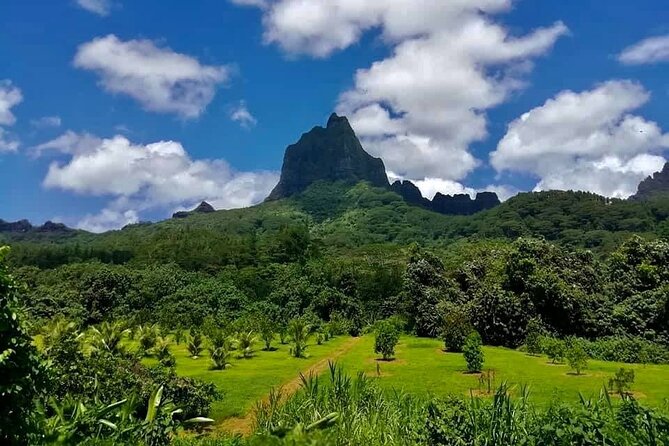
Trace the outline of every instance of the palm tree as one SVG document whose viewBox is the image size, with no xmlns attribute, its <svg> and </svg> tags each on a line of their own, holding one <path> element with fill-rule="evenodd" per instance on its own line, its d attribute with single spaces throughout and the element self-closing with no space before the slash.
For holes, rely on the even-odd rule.
<svg viewBox="0 0 669 446">
<path fill-rule="evenodd" d="M 212 369 L 216 370 L 222 370 L 230 365 L 229 361 L 232 355 L 229 343 L 228 345 L 222 345 L 224 346 L 214 347 L 210 348 L 210 356 L 213 363 Z"/>
<path fill-rule="evenodd" d="M 251 330 L 247 332 L 242 332 L 238 334 L 237 339 L 238 349 L 241 353 L 243 358 L 250 358 L 253 353 L 253 346 L 256 341 L 256 338 Z"/>
<path fill-rule="evenodd" d="M 290 352 L 294 357 L 299 358 L 305 357 L 305 353 L 307 346 L 307 342 L 311 333 L 311 328 L 303 319 L 299 318 L 291 320 L 288 326 L 288 334 L 292 342 L 292 347 L 290 348 Z"/>
<path fill-rule="evenodd" d="M 147 355 L 151 349 L 155 347 L 157 339 L 160 333 L 159 327 L 156 323 L 152 325 L 146 325 L 137 327 L 136 331 L 136 335 L 139 342 L 140 347 L 140 351 L 143 355 Z"/>
<path fill-rule="evenodd" d="M 112 323 L 108 322 L 104 322 L 98 327 L 94 327 L 91 329 L 93 336 L 91 344 L 96 351 L 102 351 L 114 354 L 120 354 L 124 352 L 124 347 L 122 343 L 125 337 L 129 335 L 130 330 L 123 328 L 123 324 L 118 321 Z"/>
<path fill-rule="evenodd" d="M 189 336 L 187 343 L 187 348 L 193 359 L 197 359 L 201 353 L 203 349 L 203 339 L 201 333 L 197 331 L 194 331 L 191 336 Z"/>
<path fill-rule="evenodd" d="M 164 358 L 170 355 L 170 351 L 169 346 L 170 348 L 171 343 L 170 339 L 166 336 L 160 336 L 156 338 L 156 342 L 153 351 L 155 355 L 159 360 Z"/>
</svg>

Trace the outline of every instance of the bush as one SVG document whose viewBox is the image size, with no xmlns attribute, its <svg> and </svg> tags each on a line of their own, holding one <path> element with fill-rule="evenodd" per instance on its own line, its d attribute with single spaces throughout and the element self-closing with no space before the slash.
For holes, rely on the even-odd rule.
<svg viewBox="0 0 669 446">
<path fill-rule="evenodd" d="M 609 379 L 609 389 L 616 392 L 621 395 L 628 393 L 635 379 L 635 375 L 634 370 L 630 369 L 620 368 L 615 374 L 614 376 Z"/>
<path fill-rule="evenodd" d="M 390 320 L 384 320 L 377 323 L 374 352 L 381 354 L 384 360 L 390 360 L 394 355 L 396 346 L 399 340 L 400 332 L 395 323 Z"/>
<path fill-rule="evenodd" d="M 582 370 L 587 368 L 588 355 L 584 348 L 582 343 L 580 340 L 571 338 L 567 343 L 566 358 L 568 363 L 572 370 L 576 371 L 577 376 L 581 374 Z"/>
<path fill-rule="evenodd" d="M 448 305 L 443 311 L 441 333 L 441 337 L 444 343 L 445 350 L 452 352 L 462 352 L 462 348 L 468 335 L 472 331 L 472 327 L 465 311 L 460 307 L 453 305 Z"/>
<path fill-rule="evenodd" d="M 296 358 L 302 358 L 306 356 L 307 342 L 311 334 L 311 328 L 302 317 L 293 320 L 289 323 L 287 333 L 289 338 L 291 339 L 292 345 L 290 349 L 290 354 Z"/>
<path fill-rule="evenodd" d="M 583 340 L 581 341 L 586 351 L 591 358 L 600 360 L 631 363 L 669 364 L 669 349 L 664 345 L 638 337 L 622 336 L 617 336 L 613 337 L 607 337 L 594 340 Z"/>
<path fill-rule="evenodd" d="M 528 322 L 526 331 L 525 344 L 526 350 L 528 354 L 533 355 L 539 355 L 542 351 L 541 344 L 541 340 L 543 332 L 543 327 L 540 320 L 535 317 Z"/>
<path fill-rule="evenodd" d="M 552 337 L 542 337 L 540 341 L 541 349 L 543 353 L 547 355 L 550 360 L 554 363 L 561 363 L 564 359 L 565 354 L 566 350 L 566 345 L 564 341 L 558 338 Z"/>
<path fill-rule="evenodd" d="M 188 339 L 187 348 L 189 352 L 194 359 L 198 358 L 201 353 L 203 349 L 203 337 L 199 331 L 194 331 Z"/>
<path fill-rule="evenodd" d="M 468 372 L 473 373 L 480 372 L 482 369 L 484 361 L 484 354 L 482 350 L 482 341 L 481 337 L 477 331 L 472 331 L 466 339 L 463 348 L 463 353 L 467 366 Z"/>
</svg>

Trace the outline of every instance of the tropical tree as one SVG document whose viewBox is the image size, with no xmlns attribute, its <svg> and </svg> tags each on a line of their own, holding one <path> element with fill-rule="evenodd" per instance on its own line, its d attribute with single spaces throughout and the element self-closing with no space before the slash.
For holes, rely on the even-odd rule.
<svg viewBox="0 0 669 446">
<path fill-rule="evenodd" d="M 467 338 L 463 347 L 463 353 L 467 366 L 468 373 L 476 373 L 482 370 L 484 359 L 484 354 L 482 350 L 482 341 L 481 337 L 477 331 L 472 331 Z"/>
<path fill-rule="evenodd" d="M 588 362 L 588 355 L 584 348 L 582 344 L 578 339 L 573 338 L 568 341 L 567 345 L 566 356 L 567 361 L 571 369 L 575 371 L 577 375 L 581 375 L 582 370 L 587 368 Z"/>
<path fill-rule="evenodd" d="M 553 364 L 562 362 L 565 356 L 566 349 L 566 345 L 564 341 L 558 338 L 546 336 L 547 337 L 542 337 L 541 342 L 543 352 L 546 354 Z"/>
<path fill-rule="evenodd" d="M 306 354 L 307 343 L 311 333 L 311 328 L 303 318 L 296 318 L 289 322 L 287 332 L 292 344 L 290 350 L 291 355 L 297 358 L 303 358 Z"/>
<path fill-rule="evenodd" d="M 541 341 L 543 333 L 543 327 L 540 320 L 536 318 L 531 318 L 527 325 L 525 343 L 527 353 L 531 355 L 539 355 L 542 350 L 541 345 Z"/>
<path fill-rule="evenodd" d="M 256 324 L 256 328 L 261 338 L 265 345 L 264 350 L 269 351 L 272 349 L 271 345 L 274 340 L 277 329 L 277 324 L 270 316 L 265 314 L 262 314 L 257 317 Z"/>
<path fill-rule="evenodd" d="M 19 288 L 14 280 L 8 273 L 4 260 L 10 248 L 0 246 L 0 378 L 0 437 L 0 444 L 27 444 L 31 443 L 30 435 L 33 418 L 35 398 L 44 386 L 45 370 L 19 312 Z"/>
<path fill-rule="evenodd" d="M 252 331 L 239 332 L 236 338 L 237 347 L 243 358 L 247 359 L 253 357 L 253 347 L 257 339 Z"/>
<path fill-rule="evenodd" d="M 136 332 L 136 336 L 138 340 L 141 354 L 148 355 L 153 348 L 155 347 L 157 339 L 160 333 L 159 327 L 156 323 L 152 325 L 145 325 L 137 327 Z"/>
<path fill-rule="evenodd" d="M 453 304 L 445 304 L 442 312 L 441 337 L 444 343 L 445 350 L 452 352 L 461 352 L 465 341 L 468 335 L 473 330 L 467 314 L 460 306 Z"/>
<path fill-rule="evenodd" d="M 189 337 L 187 341 L 187 349 L 191 355 L 192 359 L 197 359 L 200 355 L 203 349 L 203 337 L 199 331 L 194 331 Z"/>
<path fill-rule="evenodd" d="M 130 334 L 130 330 L 125 328 L 123 324 L 119 321 L 114 322 L 104 322 L 97 327 L 92 327 L 91 330 L 92 335 L 91 344 L 95 351 L 109 353 L 113 355 L 122 354 L 124 350 L 123 340 Z"/>
<path fill-rule="evenodd" d="M 231 360 L 232 356 L 232 346 L 230 341 L 226 339 L 224 343 L 216 346 L 213 346 L 209 349 L 210 353 L 210 357 L 213 363 L 212 368 L 215 370 L 221 370 L 225 369 L 230 365 L 229 361 Z"/>
<path fill-rule="evenodd" d="M 394 322 L 389 320 L 384 320 L 377 323 L 374 352 L 382 354 L 383 360 L 390 360 L 394 355 L 394 350 L 399 340 L 400 334 L 399 330 Z"/>
</svg>

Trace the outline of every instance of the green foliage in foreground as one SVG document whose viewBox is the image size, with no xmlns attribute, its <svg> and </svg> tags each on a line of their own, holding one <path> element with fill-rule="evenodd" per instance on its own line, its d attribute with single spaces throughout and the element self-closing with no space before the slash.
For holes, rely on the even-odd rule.
<svg viewBox="0 0 669 446">
<path fill-rule="evenodd" d="M 331 364 L 326 378 L 305 377 L 300 391 L 283 404 L 276 393 L 266 402 L 259 405 L 257 415 L 257 432 L 249 440 L 231 439 L 210 440 L 180 439 L 174 443 L 178 446 L 194 445 L 207 446 L 240 445 L 311 445 L 316 444 L 339 445 L 412 445 L 416 444 L 477 446 L 486 445 L 618 445 L 623 446 L 642 445 L 655 446 L 669 443 L 669 416 L 665 413 L 644 408 L 631 398 L 625 397 L 620 404 L 613 404 L 605 391 L 595 400 L 584 399 L 570 404 L 555 403 L 544 409 L 538 409 L 533 406 L 527 391 L 521 391 L 518 397 L 512 397 L 508 388 L 503 383 L 491 400 L 453 396 L 444 398 L 418 398 L 400 392 L 388 393 L 381 390 L 372 379 L 360 374 L 353 379 L 336 366 Z"/>
</svg>

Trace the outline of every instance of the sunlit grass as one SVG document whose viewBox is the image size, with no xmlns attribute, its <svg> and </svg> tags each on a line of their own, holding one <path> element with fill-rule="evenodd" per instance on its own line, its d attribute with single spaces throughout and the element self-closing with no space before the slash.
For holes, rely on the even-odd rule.
<svg viewBox="0 0 669 446">
<path fill-rule="evenodd" d="M 596 397 L 613 374 L 621 367 L 634 369 L 636 377 L 632 390 L 636 399 L 646 405 L 660 407 L 669 399 L 669 365 L 638 365 L 590 360 L 587 368 L 580 377 L 572 374 L 567 364 L 554 365 L 544 356 L 530 356 L 522 352 L 502 348 L 484 347 L 485 360 L 484 371 L 494 370 L 493 392 L 505 380 L 517 394 L 521 385 L 529 386 L 531 401 L 538 405 L 544 405 L 555 399 L 570 402 L 577 401 L 579 392 L 588 397 Z M 472 394 L 485 396 L 487 383 L 480 387 L 479 376 L 465 373 L 466 367 L 462 354 L 442 352 L 443 344 L 438 340 L 403 336 L 397 347 L 394 362 L 377 361 L 378 355 L 373 353 L 373 336 L 367 336 L 338 361 L 349 373 L 364 372 L 369 376 L 375 377 L 380 370 L 378 381 L 382 388 L 403 390 L 410 393 L 429 394 L 437 396 L 452 394 L 467 396 Z"/>
</svg>

